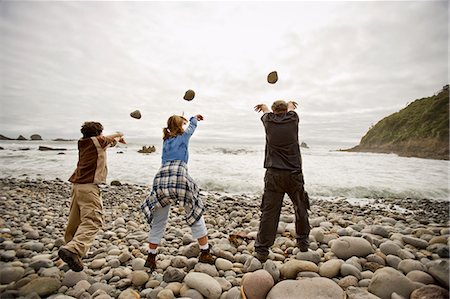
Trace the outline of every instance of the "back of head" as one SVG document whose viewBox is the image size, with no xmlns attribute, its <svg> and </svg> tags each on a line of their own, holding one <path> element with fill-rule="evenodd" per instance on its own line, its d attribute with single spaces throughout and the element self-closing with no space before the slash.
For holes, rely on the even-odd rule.
<svg viewBox="0 0 450 299">
<path fill-rule="evenodd" d="M 90 121 L 92 122 L 84 122 L 80 130 L 83 135 L 83 138 L 86 138 L 98 136 L 102 134 L 103 128 L 102 124 L 98 122 L 94 122 Z"/>
<path fill-rule="evenodd" d="M 165 140 L 172 137 L 176 137 L 176 136 L 184 133 L 183 124 L 188 121 L 182 116 L 174 115 L 172 115 L 167 121 L 167 127 L 163 129 L 163 139 Z"/>
<path fill-rule="evenodd" d="M 278 114 L 282 113 L 286 113 L 288 109 L 288 104 L 283 100 L 278 100 L 273 103 L 271 108 L 272 108 L 273 113 Z"/>
</svg>

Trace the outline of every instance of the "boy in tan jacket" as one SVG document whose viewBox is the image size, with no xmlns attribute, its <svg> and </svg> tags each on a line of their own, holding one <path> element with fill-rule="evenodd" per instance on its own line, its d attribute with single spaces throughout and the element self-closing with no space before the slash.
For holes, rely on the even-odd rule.
<svg viewBox="0 0 450 299">
<path fill-rule="evenodd" d="M 117 142 L 125 143 L 122 133 L 118 132 L 108 136 L 102 136 L 103 126 L 97 122 L 85 122 L 80 129 L 83 136 L 78 142 L 79 157 L 76 169 L 69 180 L 72 184 L 71 204 L 70 208 L 69 217 L 64 237 L 66 244 L 59 249 L 58 253 L 59 257 L 74 271 L 79 272 L 83 270 L 83 264 L 81 260 L 87 252 L 103 222 L 103 205 L 100 190 L 98 185 L 106 183 L 107 170 L 106 155 L 106 149 L 111 146 L 115 146 Z"/>
</svg>

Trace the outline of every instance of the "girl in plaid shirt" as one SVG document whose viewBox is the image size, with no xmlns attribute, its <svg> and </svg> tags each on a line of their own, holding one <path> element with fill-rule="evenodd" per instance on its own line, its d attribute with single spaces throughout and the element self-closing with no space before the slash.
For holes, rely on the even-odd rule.
<svg viewBox="0 0 450 299">
<path fill-rule="evenodd" d="M 199 244 L 200 250 L 199 262 L 203 262 L 213 264 L 216 259 L 211 255 L 208 242 L 207 231 L 203 215 L 205 208 L 199 196 L 199 190 L 196 184 L 189 175 L 187 166 L 189 155 L 188 149 L 189 141 L 197 126 L 197 122 L 203 120 L 203 115 L 197 115 L 190 118 L 188 127 L 185 131 L 182 126 L 187 124 L 187 120 L 182 116 L 172 115 L 167 122 L 167 127 L 163 129 L 163 142 L 162 165 L 155 176 L 151 193 L 140 206 L 150 226 L 148 256 L 145 265 L 153 271 L 156 267 L 156 250 L 164 234 L 171 205 L 176 204 L 183 206 L 186 212 L 186 221 L 191 228 L 193 237 L 197 239 Z"/>
</svg>

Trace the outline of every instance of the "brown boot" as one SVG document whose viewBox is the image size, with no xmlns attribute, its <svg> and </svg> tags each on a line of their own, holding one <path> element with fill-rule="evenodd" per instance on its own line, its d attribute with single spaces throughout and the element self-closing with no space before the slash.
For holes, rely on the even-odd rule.
<svg viewBox="0 0 450 299">
<path fill-rule="evenodd" d="M 156 268 L 156 254 L 149 253 L 146 261 L 144 265 L 146 267 L 150 268 L 151 271 L 154 271 Z"/>
<path fill-rule="evenodd" d="M 65 248 L 60 248 L 58 252 L 58 255 L 62 260 L 68 264 L 69 268 L 76 272 L 79 272 L 83 270 L 84 266 L 79 256 L 76 254 Z"/>
<path fill-rule="evenodd" d="M 199 262 L 203 263 L 214 264 L 215 262 L 215 258 L 210 252 L 210 248 L 203 250 L 202 249 L 199 258 Z"/>
</svg>

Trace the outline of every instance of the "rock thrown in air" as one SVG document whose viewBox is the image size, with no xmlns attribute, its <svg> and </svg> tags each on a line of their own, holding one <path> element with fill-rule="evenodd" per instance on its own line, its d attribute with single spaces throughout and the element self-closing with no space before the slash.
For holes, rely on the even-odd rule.
<svg viewBox="0 0 450 299">
<path fill-rule="evenodd" d="M 190 101 L 194 99 L 195 95 L 195 92 L 192 90 L 190 89 L 186 91 L 184 97 L 183 97 L 186 101 Z"/>
<path fill-rule="evenodd" d="M 273 71 L 268 74 L 267 79 L 268 83 L 273 84 L 277 82 L 278 80 L 278 75 L 276 71 Z"/>
<path fill-rule="evenodd" d="M 139 119 L 141 118 L 141 114 L 139 110 L 136 110 L 132 112 L 131 111 L 130 115 L 132 118 Z"/>
</svg>

